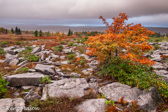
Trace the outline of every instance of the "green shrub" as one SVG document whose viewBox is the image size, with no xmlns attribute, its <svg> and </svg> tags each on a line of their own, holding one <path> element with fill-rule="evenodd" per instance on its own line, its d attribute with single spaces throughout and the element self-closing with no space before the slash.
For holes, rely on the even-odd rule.
<svg viewBox="0 0 168 112">
<path fill-rule="evenodd" d="M 8 84 L 3 77 L 1 73 L 0 74 L 0 97 L 2 97 L 4 93 L 8 92 L 7 91 L 7 86 Z"/>
<path fill-rule="evenodd" d="M 65 42 L 63 41 L 60 42 L 61 44 L 65 44 Z"/>
<path fill-rule="evenodd" d="M 156 50 L 160 49 L 159 45 L 153 45 L 155 50 Z"/>
<path fill-rule="evenodd" d="M 0 41 L 0 45 L 3 45 L 1 46 L 9 44 L 9 42 L 3 41 L 1 43 Z"/>
<path fill-rule="evenodd" d="M 60 52 L 63 50 L 63 46 L 61 45 L 57 46 L 54 46 L 53 49 L 55 52 L 61 51 Z"/>
<path fill-rule="evenodd" d="M 73 46 L 73 44 L 75 43 L 72 42 L 68 43 L 68 46 Z"/>
<path fill-rule="evenodd" d="M 16 72 L 17 73 L 24 73 L 28 72 L 29 69 L 25 67 L 21 67 L 23 68 L 19 68 Z"/>
<path fill-rule="evenodd" d="M 21 45 L 23 43 L 18 41 L 14 44 L 19 45 Z"/>
<path fill-rule="evenodd" d="M 27 57 L 27 60 L 31 62 L 38 62 L 39 58 L 38 56 L 31 54 L 31 55 Z"/>
<path fill-rule="evenodd" d="M 3 56 L 7 53 L 2 49 L 4 48 L 0 47 L 0 56 Z"/>
<path fill-rule="evenodd" d="M 164 81 L 162 77 L 159 76 L 152 72 L 149 67 L 135 63 L 131 61 L 122 59 L 118 57 L 113 57 L 115 58 L 110 58 L 103 63 L 102 64 L 100 68 L 100 72 L 97 73 L 100 74 L 104 76 L 110 76 L 113 78 L 115 78 L 120 82 L 124 84 L 126 84 L 133 87 L 137 86 L 137 87 L 141 89 L 145 89 L 145 90 L 151 87 L 156 87 L 163 98 L 166 99 L 168 98 L 168 91 L 167 93 L 168 88 L 168 84 Z"/>
<path fill-rule="evenodd" d="M 78 38 L 77 43 L 80 43 L 80 39 L 79 40 Z"/>
<path fill-rule="evenodd" d="M 43 84 L 47 84 L 51 82 L 51 80 L 49 76 L 45 76 L 40 78 L 40 82 Z"/>
<path fill-rule="evenodd" d="M 76 55 L 74 54 L 71 54 L 67 55 L 68 60 L 74 60 Z"/>
</svg>

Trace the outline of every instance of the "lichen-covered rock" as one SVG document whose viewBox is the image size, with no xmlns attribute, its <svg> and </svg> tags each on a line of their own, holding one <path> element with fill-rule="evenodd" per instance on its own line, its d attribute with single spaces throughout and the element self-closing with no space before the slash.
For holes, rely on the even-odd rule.
<svg viewBox="0 0 168 112">
<path fill-rule="evenodd" d="M 3 98 L 5 99 L 0 99 L 0 112 L 22 112 L 23 108 L 25 107 L 25 103 L 24 99 L 20 98 L 13 98 L 15 99 L 7 98 Z"/>
<path fill-rule="evenodd" d="M 109 99 L 113 100 L 114 101 L 118 101 L 118 99 L 122 98 L 123 96 L 125 101 L 126 100 L 130 102 L 137 99 L 138 98 L 141 93 L 142 95 L 142 90 L 138 89 L 137 87 L 131 88 L 130 86 L 122 84 L 118 82 L 113 82 L 115 83 L 108 84 L 104 86 L 99 88 L 99 93 L 101 93 L 106 97 Z"/>
<path fill-rule="evenodd" d="M 56 68 L 52 65 L 49 65 L 37 64 L 35 68 L 35 69 L 37 72 L 41 72 L 47 75 L 55 75 L 56 74 L 55 69 Z"/>
<path fill-rule="evenodd" d="M 89 88 L 89 84 L 87 83 L 86 79 L 82 78 L 71 78 L 67 79 L 64 79 L 56 81 L 53 81 L 53 83 L 45 85 L 45 87 L 43 89 L 43 93 L 42 100 L 45 100 L 48 93 L 49 98 L 50 97 L 63 97 L 65 96 L 70 98 L 74 97 L 72 98 L 80 98 L 84 96 L 85 94 L 85 90 Z"/>
<path fill-rule="evenodd" d="M 143 91 L 143 94 L 140 95 L 137 100 L 137 104 L 140 108 L 149 112 L 155 112 L 157 107 L 159 103 L 163 103 L 164 101 L 163 100 L 156 89 L 156 88 L 153 87 L 148 90 L 150 91 L 145 92 L 147 91 Z"/>
<path fill-rule="evenodd" d="M 6 79 L 9 84 L 9 86 L 36 86 L 40 84 L 40 78 L 43 77 L 44 77 L 44 75 L 40 73 L 36 72 L 32 72 L 34 73 L 29 73 L 17 74 L 9 76 L 6 77 Z"/>
<path fill-rule="evenodd" d="M 105 106 L 106 99 L 90 99 L 83 102 L 83 103 L 76 107 L 77 111 L 80 112 L 105 112 L 105 110 L 106 104 Z"/>
</svg>

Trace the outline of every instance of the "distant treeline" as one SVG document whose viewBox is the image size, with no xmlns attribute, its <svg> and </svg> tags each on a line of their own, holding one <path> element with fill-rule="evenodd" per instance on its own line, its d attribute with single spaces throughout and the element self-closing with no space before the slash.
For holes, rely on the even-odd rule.
<svg viewBox="0 0 168 112">
<path fill-rule="evenodd" d="M 167 36 L 168 38 L 168 34 L 163 34 L 154 32 L 156 33 L 153 35 L 148 35 L 151 37 L 163 37 Z"/>
</svg>

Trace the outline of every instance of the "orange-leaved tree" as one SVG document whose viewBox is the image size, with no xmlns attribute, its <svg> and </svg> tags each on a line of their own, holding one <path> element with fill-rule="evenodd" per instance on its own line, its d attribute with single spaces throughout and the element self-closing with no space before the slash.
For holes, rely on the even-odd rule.
<svg viewBox="0 0 168 112">
<path fill-rule="evenodd" d="M 149 46 L 147 41 L 149 38 L 149 34 L 153 34 L 155 33 L 148 30 L 144 27 L 139 24 L 134 25 L 133 23 L 127 25 L 125 21 L 128 20 L 128 16 L 124 13 L 120 13 L 118 17 L 111 18 L 113 19 L 113 22 L 110 26 L 106 21 L 106 19 L 105 19 L 101 16 L 98 18 L 102 19 L 103 23 L 106 24 L 107 29 L 105 33 L 103 34 L 99 34 L 95 36 L 90 36 L 87 41 L 86 43 L 90 52 L 88 52 L 85 54 L 97 56 L 100 61 L 103 61 L 110 57 L 116 57 L 118 56 L 122 58 L 131 60 L 135 62 L 142 63 L 140 64 L 152 65 L 155 63 L 154 62 L 145 57 L 143 57 L 144 53 L 154 48 L 150 45 Z"/>
</svg>

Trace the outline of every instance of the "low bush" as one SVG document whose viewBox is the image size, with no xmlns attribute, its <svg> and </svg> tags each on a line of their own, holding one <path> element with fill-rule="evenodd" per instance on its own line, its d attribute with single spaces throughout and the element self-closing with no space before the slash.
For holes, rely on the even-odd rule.
<svg viewBox="0 0 168 112">
<path fill-rule="evenodd" d="M 74 60 L 76 55 L 74 54 L 71 54 L 67 55 L 68 60 Z"/>
<path fill-rule="evenodd" d="M 72 42 L 68 43 L 68 46 L 73 46 L 73 44 L 75 43 Z"/>
<path fill-rule="evenodd" d="M 28 68 L 26 67 L 21 67 L 23 68 L 19 68 L 16 72 L 17 73 L 24 73 L 28 72 Z"/>
<path fill-rule="evenodd" d="M 4 51 L 2 47 L 0 47 L 0 56 L 4 56 L 6 52 Z"/>
<path fill-rule="evenodd" d="M 148 66 L 142 65 L 138 63 L 135 63 L 131 61 L 122 59 L 123 58 L 117 57 L 112 57 L 114 58 L 109 58 L 109 59 L 102 63 L 101 62 L 100 72 L 97 73 L 108 77 L 110 77 L 109 76 L 114 79 L 116 79 L 123 84 L 126 84 L 133 87 L 137 86 L 138 88 L 147 90 L 148 89 L 151 87 L 156 87 L 160 93 L 163 98 L 166 99 L 168 98 L 168 94 L 167 89 L 168 91 L 168 85 L 161 77 L 156 75 L 156 74 L 152 72 Z"/>
<path fill-rule="evenodd" d="M 8 84 L 3 77 L 1 73 L 0 74 L 0 99 L 4 94 L 5 93 L 7 92 L 7 86 Z"/>
<path fill-rule="evenodd" d="M 60 52 L 63 50 L 63 46 L 61 45 L 57 46 L 54 46 L 53 49 L 55 52 L 61 51 Z"/>
<path fill-rule="evenodd" d="M 39 58 L 38 56 L 31 54 L 31 55 L 27 57 L 27 60 L 31 62 L 38 62 Z"/>
<path fill-rule="evenodd" d="M 24 58 L 24 60 L 27 60 L 31 62 L 37 62 L 39 59 L 39 57 L 33 54 L 31 54 L 32 48 L 33 47 L 28 46 L 24 48 L 26 49 L 25 50 L 19 53 L 19 57 L 20 56 Z"/>
<path fill-rule="evenodd" d="M 40 82 L 43 84 L 47 84 L 51 82 L 51 80 L 49 76 L 43 76 L 45 77 L 41 77 Z"/>
</svg>

